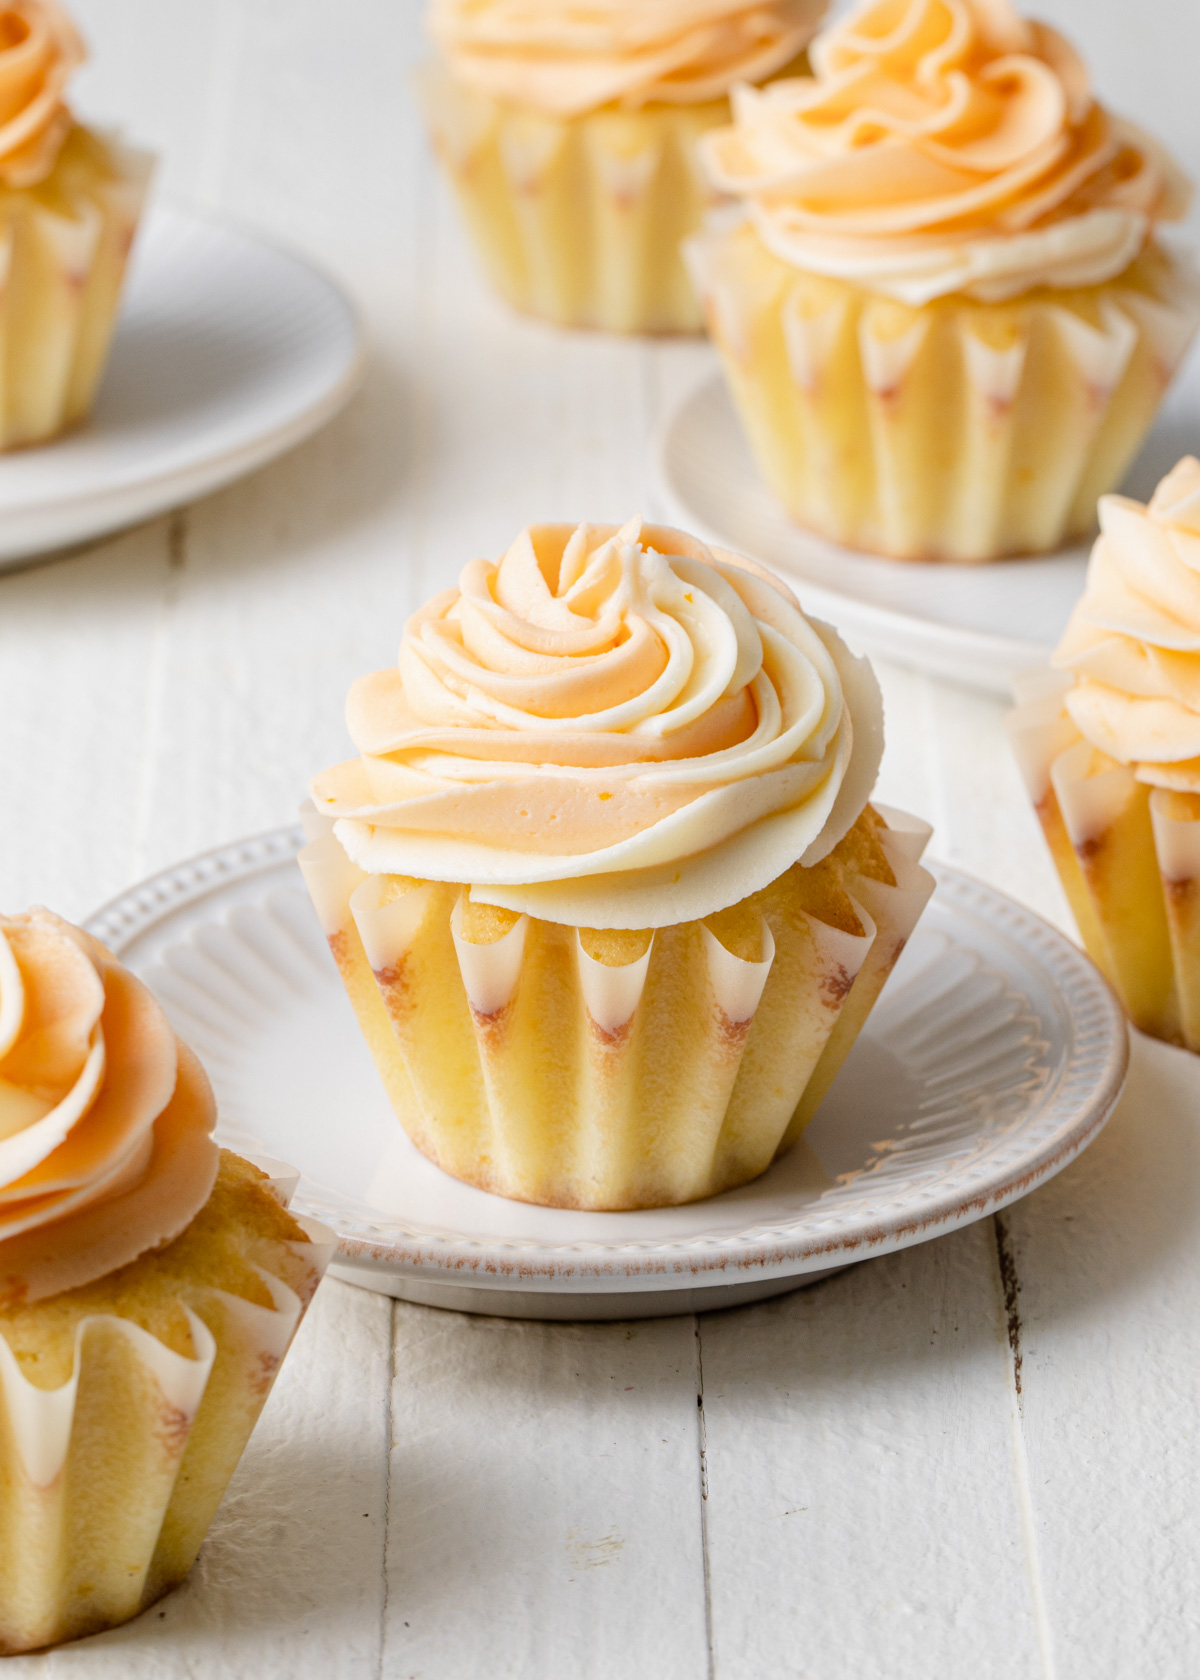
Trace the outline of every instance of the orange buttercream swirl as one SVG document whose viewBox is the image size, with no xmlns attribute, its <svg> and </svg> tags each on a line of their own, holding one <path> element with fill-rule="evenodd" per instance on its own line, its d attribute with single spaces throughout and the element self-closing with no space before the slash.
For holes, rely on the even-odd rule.
<svg viewBox="0 0 1200 1680">
<path fill-rule="evenodd" d="M 708 914 L 766 884 L 798 859 L 825 856 L 858 817 L 874 782 L 882 741 L 877 688 L 864 662 L 853 660 L 832 631 L 807 619 L 784 585 L 748 561 L 709 548 L 683 533 L 634 520 L 623 526 L 534 526 L 524 532 L 496 565 L 480 559 L 465 567 L 460 583 L 416 613 L 406 627 L 397 667 L 361 679 L 350 692 L 347 721 L 361 756 L 314 780 L 316 807 L 339 819 L 336 833 L 354 860 L 366 870 L 472 883 L 476 897 L 581 925 L 646 926 Z"/>
<path fill-rule="evenodd" d="M 86 56 L 83 45 L 71 22 L 53 0 L 17 0 L 0 7 L 0 183 L 16 189 L 36 184 L 51 173 L 62 144 L 73 122 L 64 100 L 67 81 Z"/>
<path fill-rule="evenodd" d="M 797 58 L 813 35 L 828 0 L 433 0 L 429 16 L 430 31 L 456 76 L 475 90 L 499 99 L 527 104 L 560 116 L 574 115 L 615 102 L 634 107 L 648 102 L 697 103 L 723 97 L 735 82 L 759 82 Z"/>
<path fill-rule="evenodd" d="M 1101 532 L 1090 558 L 1087 585 L 1052 663 L 1074 675 L 1074 684 L 1065 694 L 1065 707 L 1084 737 L 1114 760 L 1132 767 L 1140 782 L 1200 794 L 1200 461 L 1186 456 L 1159 485 L 1148 506 L 1114 494 L 1100 499 Z"/>
<path fill-rule="evenodd" d="M 205 1077 L 194 1057 L 177 1040 L 161 1008 L 148 991 L 89 936 L 41 909 L 0 920 L 0 1297 L 36 1298 L 93 1280 L 176 1236 L 206 1201 L 215 1178 L 218 1152 L 211 1136 L 216 1109 Z"/>
<path fill-rule="evenodd" d="M 1189 189 L 1172 163 L 1148 138 L 1113 117 L 1093 98 L 1086 69 L 1072 47 L 1051 27 L 1021 18 L 1006 0 L 870 0 L 811 43 L 814 77 L 734 92 L 734 126 L 713 131 L 700 144 L 716 185 L 747 198 L 757 230 L 771 249 L 793 265 L 860 281 L 917 303 L 954 288 L 995 299 L 1036 284 L 1094 284 L 1128 266 L 1155 219 L 1182 214 Z"/>
</svg>

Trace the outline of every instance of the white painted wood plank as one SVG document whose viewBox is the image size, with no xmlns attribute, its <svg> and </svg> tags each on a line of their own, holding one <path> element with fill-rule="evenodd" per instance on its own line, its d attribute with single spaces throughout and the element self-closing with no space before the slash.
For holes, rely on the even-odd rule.
<svg viewBox="0 0 1200 1680">
<path fill-rule="evenodd" d="M 853 1268 L 839 1277 L 761 1306 L 700 1319 L 708 1493 L 706 1510 L 715 1680 L 758 1680 L 764 1676 L 867 1680 L 1032 1680 L 1041 1673 L 1013 1452 L 1015 1428 L 992 1222 L 986 1221 L 940 1241 Z"/>
<path fill-rule="evenodd" d="M 1088 1680 L 1108 1674 L 1147 1680 L 1190 1680 L 1200 1669 L 1200 1622 L 1194 1586 L 1200 1573 L 1200 1468 L 1196 1428 L 1200 1399 L 1200 1059 L 1135 1035 L 1131 1076 L 1123 1101 L 1103 1134 L 1075 1165 L 1006 1214 L 1017 1278 L 1024 1417 L 1036 1530 L 1053 1638 L 1055 1680 Z"/>
<path fill-rule="evenodd" d="M 701 1547 L 694 1320 L 684 1318 L 623 1324 L 543 1325 L 450 1314 L 397 1303 L 385 1674 L 443 1680 L 561 1680 L 706 1680 L 708 1666 Z"/>
<path fill-rule="evenodd" d="M 165 638 L 164 606 L 169 576 L 167 522 L 161 521 L 78 556 L 0 576 L 0 906 L 12 912 L 39 901 L 70 917 L 79 918 L 137 878 L 145 789 L 143 774 L 148 712 Z"/>
</svg>

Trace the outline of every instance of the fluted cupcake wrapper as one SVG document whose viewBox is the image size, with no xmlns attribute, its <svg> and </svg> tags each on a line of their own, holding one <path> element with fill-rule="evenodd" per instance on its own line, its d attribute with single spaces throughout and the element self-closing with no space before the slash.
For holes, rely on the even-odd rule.
<svg viewBox="0 0 1200 1680">
<path fill-rule="evenodd" d="M 1200 799 L 1139 783 L 1133 771 L 1090 746 L 1067 713 L 1062 698 L 1070 680 L 1054 672 L 1025 683 L 1021 700 L 1008 722 L 1011 741 L 1086 950 L 1110 982 L 1133 1023 L 1150 1035 L 1200 1051 Z"/>
<path fill-rule="evenodd" d="M 29 1382 L 4 1337 L 0 1336 L 0 1654 L 29 1651 L 125 1622 L 184 1578 L 191 1567 L 294 1334 L 337 1244 L 332 1231 L 300 1219 L 309 1243 L 261 1242 L 255 1270 L 272 1299 L 269 1309 L 210 1286 L 181 1287 L 178 1298 L 192 1332 L 193 1354 L 180 1356 L 138 1325 L 110 1313 L 91 1316 L 77 1325 L 73 1372 L 63 1386 L 46 1390 Z"/>
<path fill-rule="evenodd" d="M 985 304 L 953 295 L 916 308 L 789 266 L 767 250 L 748 223 L 699 235 L 685 249 L 754 457 L 772 490 L 795 521 L 845 545 L 900 557 L 971 562 L 1048 550 L 1093 528 L 1097 498 L 1120 481 L 1152 421 L 1160 400 L 1200 322 L 1200 278 L 1188 262 L 1150 244 L 1123 274 L 1105 285 L 1072 290 L 1039 289 L 1005 303 Z"/>
<path fill-rule="evenodd" d="M 712 1195 L 755 1177 L 798 1136 L 841 1065 L 932 889 L 932 878 L 915 863 L 930 830 L 898 815 L 882 842 L 896 885 L 857 876 L 848 887 L 857 927 L 832 926 L 806 911 L 759 921 L 754 961 L 735 955 L 702 921 L 659 928 L 630 962 L 614 963 L 591 956 L 581 930 L 522 916 L 491 943 L 473 943 L 462 934 L 466 887 L 365 875 L 348 861 L 327 820 L 312 812 L 306 820 L 316 839 L 300 856 L 310 893 L 398 1116 L 418 1148 L 453 1176 L 516 1199 L 596 1210 L 668 1205 Z"/>
<path fill-rule="evenodd" d="M 76 128 L 67 138 L 52 176 L 35 188 L 0 193 L 0 449 L 43 442 L 84 419 L 90 410 L 107 360 L 128 259 L 153 167 L 151 156 Z"/>
<path fill-rule="evenodd" d="M 433 141 L 455 189 L 466 220 L 493 283 L 514 307 L 557 323 L 620 332 L 698 332 L 704 315 L 678 252 L 681 240 L 697 230 L 714 198 L 695 159 L 699 135 L 730 119 L 726 99 L 695 106 L 653 106 L 630 112 L 609 108 L 566 119 L 506 104 L 466 88 L 436 63 L 420 74 L 418 88 Z"/>
</svg>

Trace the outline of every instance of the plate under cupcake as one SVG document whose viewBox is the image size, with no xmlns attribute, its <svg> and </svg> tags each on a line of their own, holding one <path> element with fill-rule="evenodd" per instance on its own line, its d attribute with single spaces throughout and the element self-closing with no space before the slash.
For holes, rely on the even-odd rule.
<svg viewBox="0 0 1200 1680">
<path fill-rule="evenodd" d="M 1071 942 L 1009 898 L 946 866 L 934 864 L 938 888 L 851 1057 L 801 1143 L 756 1181 L 727 1194 L 682 1207 L 617 1213 L 577 1212 L 509 1201 L 452 1180 L 415 1151 L 390 1110 L 294 862 L 304 836 L 295 826 L 223 847 L 155 876 L 98 911 L 86 925 L 160 997 L 177 1029 L 201 1056 L 216 1087 L 223 1143 L 292 1162 L 303 1174 L 293 1207 L 334 1227 L 341 1243 L 333 1274 L 393 1296 L 451 1309 L 527 1318 L 620 1319 L 722 1308 L 783 1293 L 855 1262 L 943 1235 L 1004 1206 L 1060 1171 L 1099 1131 L 1120 1094 L 1129 1053 L 1125 1023 L 1105 983 Z"/>
<path fill-rule="evenodd" d="M 1082 590 L 1090 540 L 1046 555 L 972 565 L 898 561 L 851 551 L 795 525 L 775 500 L 755 466 L 723 378 L 717 375 L 699 384 L 678 403 L 660 431 L 657 450 L 657 490 L 667 518 L 710 542 L 755 557 L 796 585 L 805 609 L 835 623 L 855 649 L 1011 698 L 1012 677 L 1021 670 L 1046 663 Z M 1200 437 L 1200 350 L 1188 357 L 1123 488 L 1145 500 L 1159 479 Z"/>
<path fill-rule="evenodd" d="M 359 383 L 363 362 L 362 334 L 353 307 L 335 284 L 310 264 L 262 238 L 204 217 L 162 207 L 149 211 L 135 247 L 110 361 L 92 416 L 84 425 L 48 444 L 0 455 L 0 571 L 36 556 L 94 539 L 213 491 L 292 448 L 334 416 Z"/>
</svg>

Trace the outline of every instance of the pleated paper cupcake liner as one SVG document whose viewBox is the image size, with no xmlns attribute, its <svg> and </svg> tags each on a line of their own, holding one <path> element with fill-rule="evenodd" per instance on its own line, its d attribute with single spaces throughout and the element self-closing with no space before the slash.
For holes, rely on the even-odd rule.
<svg viewBox="0 0 1200 1680">
<path fill-rule="evenodd" d="M 211 1286 L 182 1287 L 177 1297 L 189 1324 L 194 1352 L 183 1357 L 136 1324 L 107 1312 L 86 1318 L 76 1328 L 73 1373 L 60 1388 L 41 1388 L 30 1382 L 1 1334 L 0 1347 L 0 1654 L 38 1649 L 125 1622 L 182 1580 L 190 1569 L 309 1301 L 333 1253 L 337 1239 L 326 1227 L 300 1219 L 310 1243 L 263 1241 L 257 1245 L 255 1271 L 273 1302 L 268 1308 Z"/>
<path fill-rule="evenodd" d="M 51 176 L 34 188 L 0 193 L 0 449 L 42 443 L 87 418 L 108 358 L 128 258 L 154 163 L 150 157 L 77 127 L 69 134 Z"/>
<path fill-rule="evenodd" d="M 895 884 L 857 875 L 844 881 L 852 927 L 822 920 L 801 907 L 787 875 L 755 897 L 758 925 L 753 961 L 737 954 L 703 921 L 656 929 L 630 961 L 598 960 L 584 931 L 522 915 L 491 943 L 474 943 L 463 935 L 467 887 L 365 875 L 349 861 L 325 818 L 310 810 L 311 843 L 300 862 L 327 938 L 398 1117 L 418 1149 L 453 1176 L 510 1198 L 563 1207 L 614 1209 L 673 1205 L 709 1196 L 754 1178 L 799 1136 L 851 1047 L 933 888 L 932 878 L 917 864 L 930 830 L 915 820 L 890 812 L 880 841 Z"/>
<path fill-rule="evenodd" d="M 464 216 L 494 286 L 515 308 L 561 325 L 634 333 L 699 332 L 704 316 L 679 252 L 680 241 L 697 230 L 714 198 L 695 159 L 698 136 L 730 119 L 727 99 L 692 106 L 653 105 L 631 113 L 611 108 L 565 119 L 499 102 L 463 86 L 436 64 L 423 73 L 418 87 L 433 141 L 456 191 Z"/>
<path fill-rule="evenodd" d="M 968 562 L 1048 551 L 1093 529 L 1097 497 L 1119 483 L 1152 422 L 1162 396 L 1200 322 L 1200 277 L 1186 260 L 1150 244 L 1121 276 L 1101 286 L 1072 290 L 1040 289 L 1006 303 L 984 304 L 953 295 L 916 308 L 871 294 L 848 283 L 799 271 L 769 253 L 748 222 L 690 240 L 686 252 L 750 447 L 769 486 L 794 521 L 844 545 L 903 558 Z"/>
<path fill-rule="evenodd" d="M 1200 1051 L 1200 797 L 1145 785 L 1131 770 L 1091 746 L 1082 736 L 1061 703 L 1069 680 L 1050 672 L 1024 687 L 1022 701 L 1009 720 L 1010 738 L 1087 953 L 1110 982 L 1133 1024 L 1152 1036 Z"/>
</svg>

